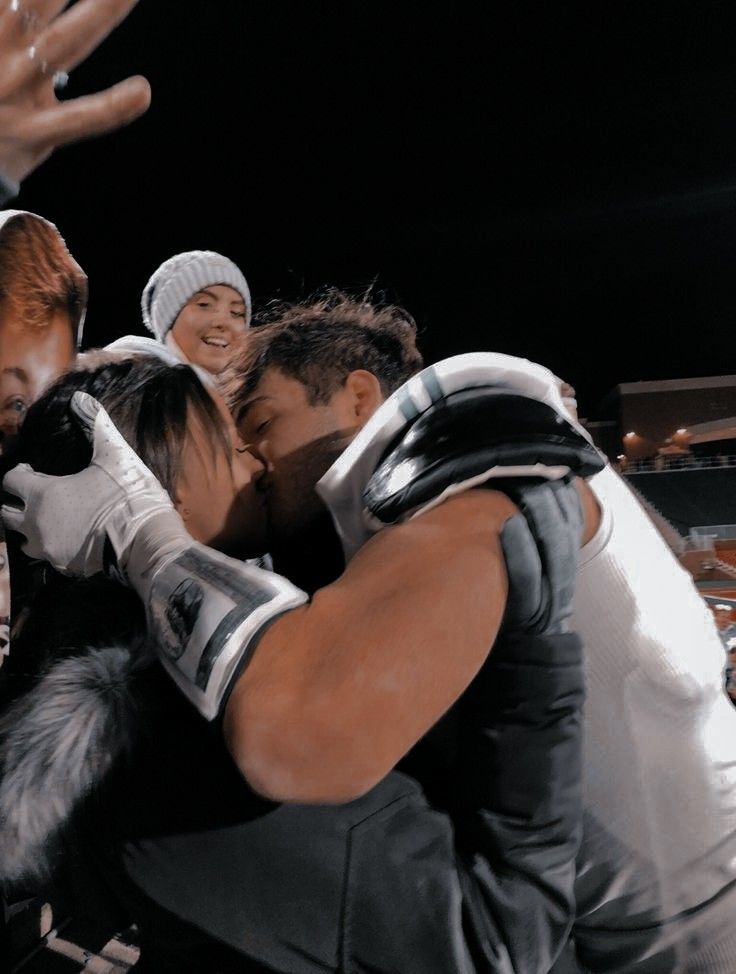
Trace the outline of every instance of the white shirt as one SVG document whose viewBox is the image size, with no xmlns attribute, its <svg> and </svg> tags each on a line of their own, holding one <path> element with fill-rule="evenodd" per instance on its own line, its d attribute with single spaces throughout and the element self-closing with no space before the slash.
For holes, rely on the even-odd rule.
<svg viewBox="0 0 736 974">
<path fill-rule="evenodd" d="M 573 627 L 581 635 L 586 653 L 587 690 L 584 745 L 584 834 L 576 889 L 581 931 L 589 927 L 598 951 L 605 945 L 602 930 L 636 930 L 666 920 L 665 926 L 633 939 L 676 944 L 684 952 L 721 934 L 724 920 L 718 898 L 736 877 L 736 712 L 723 688 L 724 653 L 714 620 L 687 573 L 678 563 L 623 480 L 609 467 L 588 481 L 602 508 L 602 523 L 595 537 L 582 550 L 574 602 Z M 678 932 L 678 917 L 687 910 L 689 948 Z"/>
</svg>

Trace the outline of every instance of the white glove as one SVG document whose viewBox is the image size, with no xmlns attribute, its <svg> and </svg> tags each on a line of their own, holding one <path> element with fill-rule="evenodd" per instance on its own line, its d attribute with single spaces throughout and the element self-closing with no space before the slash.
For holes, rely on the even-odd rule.
<svg viewBox="0 0 736 974">
<path fill-rule="evenodd" d="M 79 473 L 65 476 L 52 476 L 36 472 L 26 464 L 18 464 L 3 480 L 3 489 L 21 499 L 23 507 L 3 505 L 2 516 L 6 527 L 25 536 L 24 552 L 31 557 L 46 561 L 63 574 L 87 577 L 103 571 L 135 583 L 140 576 L 149 574 L 155 561 L 158 567 L 192 542 L 169 497 L 154 476 L 128 444 L 98 400 L 79 390 L 72 396 L 71 407 L 94 446 L 91 464 Z M 136 546 L 136 556 L 131 560 L 131 547 L 141 527 L 153 518 L 157 520 L 146 533 L 146 542 Z M 105 551 L 108 539 L 118 564 L 110 565 L 109 548 Z"/>
<path fill-rule="evenodd" d="M 232 683 L 246 664 L 264 626 L 287 610 L 305 604 L 308 596 L 282 577 L 252 565 L 240 563 L 193 541 L 161 485 L 123 438 L 100 403 L 86 393 L 76 392 L 70 404 L 93 443 L 93 458 L 88 468 L 76 474 L 58 477 L 35 472 L 23 463 L 6 475 L 2 486 L 23 501 L 24 509 L 6 504 L 1 508 L 5 526 L 26 536 L 23 550 L 31 557 L 43 559 L 65 574 L 87 577 L 102 571 L 131 584 L 146 606 L 148 628 L 163 664 L 182 691 L 206 719 L 213 720 L 220 712 Z"/>
</svg>

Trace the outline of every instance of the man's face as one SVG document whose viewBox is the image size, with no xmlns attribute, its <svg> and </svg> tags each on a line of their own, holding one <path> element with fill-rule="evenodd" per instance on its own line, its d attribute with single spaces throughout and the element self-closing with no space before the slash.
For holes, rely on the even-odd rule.
<svg viewBox="0 0 736 974">
<path fill-rule="evenodd" d="M 190 411 L 187 424 L 188 436 L 182 452 L 180 474 L 175 501 L 176 508 L 183 517 L 188 531 L 196 540 L 234 557 L 245 558 L 262 554 L 266 549 L 265 505 L 263 496 L 256 488 L 257 479 L 261 472 L 261 465 L 243 446 L 224 401 L 215 392 L 212 396 L 223 419 L 228 441 L 228 451 L 223 451 L 212 430 Z"/>
<path fill-rule="evenodd" d="M 353 400 L 347 388 L 340 388 L 327 403 L 310 405 L 307 390 L 302 384 L 274 368 L 269 368 L 236 418 L 239 435 L 266 467 L 258 485 L 265 495 L 270 549 L 274 554 L 304 533 L 324 512 L 324 506 L 315 491 L 315 485 L 355 435 L 362 424 L 356 416 Z"/>
</svg>

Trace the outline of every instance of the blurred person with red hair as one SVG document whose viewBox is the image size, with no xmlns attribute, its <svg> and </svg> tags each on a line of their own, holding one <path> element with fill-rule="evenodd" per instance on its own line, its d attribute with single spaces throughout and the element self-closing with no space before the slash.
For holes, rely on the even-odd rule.
<svg viewBox="0 0 736 974">
<path fill-rule="evenodd" d="M 38 215 L 22 211 L 10 210 L 0 213 L 0 369 L 20 370 L 25 374 L 30 402 L 38 397 L 42 389 L 72 364 L 81 338 L 88 291 L 86 275 L 69 252 L 61 235 L 54 225 Z"/>
</svg>

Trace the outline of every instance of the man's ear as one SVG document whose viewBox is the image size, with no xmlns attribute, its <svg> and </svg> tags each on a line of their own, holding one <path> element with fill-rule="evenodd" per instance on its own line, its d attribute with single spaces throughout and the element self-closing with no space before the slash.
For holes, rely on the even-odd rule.
<svg viewBox="0 0 736 974">
<path fill-rule="evenodd" d="M 358 427 L 362 428 L 368 421 L 385 399 L 378 379 L 374 374 L 366 370 L 358 369 L 349 373 L 345 381 L 344 390 L 347 395 L 349 407 Z"/>
</svg>

